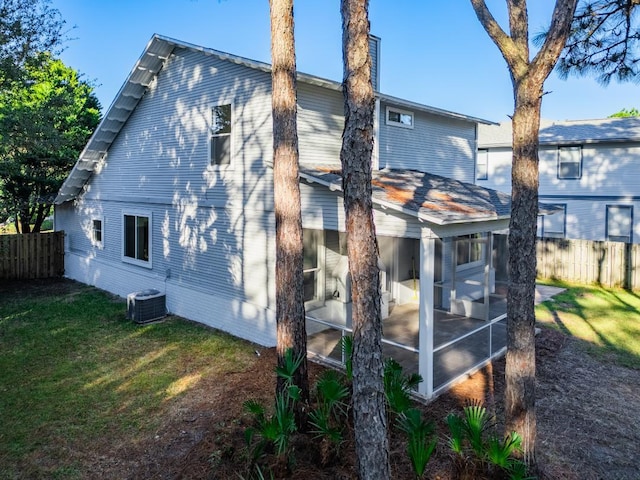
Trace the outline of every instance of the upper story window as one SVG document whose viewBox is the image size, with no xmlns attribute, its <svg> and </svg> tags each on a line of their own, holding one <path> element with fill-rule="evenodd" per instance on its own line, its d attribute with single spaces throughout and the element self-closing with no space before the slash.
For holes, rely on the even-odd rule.
<svg viewBox="0 0 640 480">
<path fill-rule="evenodd" d="M 606 237 L 608 241 L 613 241 L 629 243 L 632 243 L 633 207 L 631 206 L 622 206 L 608 205 L 606 212 L 607 221 L 606 224 Z"/>
<path fill-rule="evenodd" d="M 480 149 L 482 150 L 478 150 L 476 160 L 476 180 L 488 180 L 488 150 L 484 149 Z"/>
<path fill-rule="evenodd" d="M 231 143 L 232 111 L 231 104 L 226 104 L 213 107 L 211 112 L 210 147 L 210 163 L 214 166 L 229 166 L 231 163 Z"/>
<path fill-rule="evenodd" d="M 104 222 L 102 217 L 92 218 L 91 229 L 91 243 L 95 246 L 102 248 L 103 244 L 103 228 Z"/>
<path fill-rule="evenodd" d="M 123 222 L 124 226 L 123 231 L 123 255 L 122 259 L 128 263 L 132 263 L 151 268 L 151 256 L 152 240 L 151 236 L 152 228 L 152 218 L 151 213 L 131 213 L 125 212 Z"/>
<path fill-rule="evenodd" d="M 566 223 L 566 204 L 554 204 L 549 207 L 555 207 L 558 211 L 555 213 L 543 216 L 542 223 L 542 236 L 546 237 L 563 238 L 565 237 Z"/>
<path fill-rule="evenodd" d="M 414 129 L 414 116 L 413 112 L 406 111 L 398 109 L 391 107 L 386 107 L 386 124 L 400 127 Z"/>
<path fill-rule="evenodd" d="M 558 147 L 558 179 L 580 179 L 582 172 L 582 146 L 569 146 L 567 147 Z"/>
</svg>

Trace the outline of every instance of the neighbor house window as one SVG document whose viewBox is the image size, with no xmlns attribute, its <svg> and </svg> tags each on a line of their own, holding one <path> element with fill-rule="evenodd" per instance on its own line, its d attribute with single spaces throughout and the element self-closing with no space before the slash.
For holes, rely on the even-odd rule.
<svg viewBox="0 0 640 480">
<path fill-rule="evenodd" d="M 386 112 L 386 124 L 406 128 L 414 128 L 414 114 L 411 112 L 397 109 L 391 107 L 387 107 Z"/>
<path fill-rule="evenodd" d="M 456 238 L 456 265 L 459 266 L 474 264 L 480 262 L 482 259 L 483 248 L 485 241 L 483 236 L 480 232 L 475 234 L 460 236 Z"/>
<path fill-rule="evenodd" d="M 213 107 L 211 111 L 210 158 L 210 164 L 216 166 L 227 166 L 231 164 L 231 129 L 232 109 L 230 104 L 226 104 Z"/>
<path fill-rule="evenodd" d="M 93 245 L 98 247 L 102 247 L 103 243 L 103 218 L 93 218 L 91 226 L 91 240 Z"/>
<path fill-rule="evenodd" d="M 488 180 L 488 150 L 482 149 L 483 150 L 478 150 L 477 154 L 476 165 L 476 180 Z"/>
<path fill-rule="evenodd" d="M 556 204 L 548 206 L 555 208 L 558 212 L 548 215 L 544 215 L 542 221 L 542 236 L 546 237 L 563 238 L 565 237 L 566 216 L 566 204 Z"/>
<path fill-rule="evenodd" d="M 607 219 L 606 226 L 607 230 L 606 235 L 608 241 L 613 241 L 631 243 L 632 239 L 633 211 L 632 206 L 618 206 L 608 205 L 606 212 Z"/>
<path fill-rule="evenodd" d="M 132 263 L 139 264 L 144 266 L 151 267 L 151 214 L 125 213 L 124 218 L 123 245 L 123 260 Z"/>
<path fill-rule="evenodd" d="M 580 179 L 582 172 L 582 148 L 579 146 L 571 146 L 567 147 L 558 147 L 558 178 L 563 179 Z"/>
</svg>

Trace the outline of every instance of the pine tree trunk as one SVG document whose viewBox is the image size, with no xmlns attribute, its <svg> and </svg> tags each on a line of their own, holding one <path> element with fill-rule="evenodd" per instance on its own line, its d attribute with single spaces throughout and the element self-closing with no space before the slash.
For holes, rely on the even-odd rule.
<svg viewBox="0 0 640 480">
<path fill-rule="evenodd" d="M 367 480 L 390 479 L 389 451 L 383 381 L 383 361 L 382 357 L 378 249 L 373 220 L 371 180 L 371 160 L 373 145 L 373 121 L 375 101 L 371 81 L 368 37 L 369 33 L 368 0 L 342 0 L 344 78 L 345 122 L 341 155 L 349 266 L 352 281 L 353 363 L 353 408 L 356 452 L 359 477 Z"/>
<path fill-rule="evenodd" d="M 535 315 L 534 310 L 536 267 L 536 245 L 538 201 L 538 151 L 540 116 L 544 82 L 553 69 L 569 35 L 577 0 L 556 0 L 550 25 L 543 44 L 534 59 L 530 61 L 529 48 L 529 26 L 527 0 L 507 0 L 510 36 L 506 34 L 490 12 L 484 0 L 470 0 L 480 22 L 501 52 L 507 63 L 513 84 L 514 98 L 512 182 L 512 198 L 509 239 L 509 282 L 507 298 L 507 348 L 505 372 L 505 423 L 506 435 L 515 430 L 523 437 L 523 459 L 528 466 L 530 475 L 537 473 L 536 450 L 535 371 Z"/>
<path fill-rule="evenodd" d="M 303 285 L 303 240 L 299 178 L 299 163 L 297 128 L 296 68 L 294 40 L 293 0 L 270 0 L 271 26 L 273 146 L 274 150 L 274 204 L 276 219 L 276 304 L 278 365 L 282 365 L 285 352 L 291 348 L 295 357 L 303 356 L 303 361 L 294 378 L 294 383 L 302 389 L 302 408 L 306 404 L 309 394 L 306 353 L 307 349 Z M 276 390 L 281 393 L 283 386 L 282 379 L 278 378 Z M 302 410 L 298 410 L 298 422 L 303 421 Z"/>
<path fill-rule="evenodd" d="M 536 271 L 536 245 L 538 202 L 538 141 L 542 92 L 542 82 L 533 82 L 528 79 L 516 85 L 515 113 L 513 119 L 512 209 L 510 221 L 509 242 L 510 253 L 509 264 L 510 275 L 507 298 L 507 329 L 508 335 L 506 361 L 505 415 L 507 432 L 516 431 L 523 437 L 523 458 L 533 473 L 536 469 L 536 426 L 535 393 L 536 370 L 535 359 L 535 314 L 534 310 Z"/>
</svg>

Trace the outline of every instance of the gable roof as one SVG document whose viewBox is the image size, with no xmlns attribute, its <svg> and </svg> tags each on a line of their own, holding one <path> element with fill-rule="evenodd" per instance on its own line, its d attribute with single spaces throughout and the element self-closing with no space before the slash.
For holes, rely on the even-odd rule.
<svg viewBox="0 0 640 480">
<path fill-rule="evenodd" d="M 110 106 L 101 122 L 81 153 L 76 163 L 58 193 L 55 203 L 60 204 L 75 198 L 89 179 L 99 161 L 104 157 L 115 139 L 144 95 L 146 90 L 161 70 L 175 48 L 182 48 L 200 52 L 227 61 L 270 73 L 272 67 L 268 64 L 155 34 L 151 39 Z M 426 113 L 474 123 L 491 123 L 489 121 L 376 93 L 380 100 L 411 108 Z M 342 90 L 342 83 L 298 72 L 297 81 L 338 91 Z"/>
<path fill-rule="evenodd" d="M 395 169 L 372 171 L 372 199 L 375 204 L 410 215 L 434 224 L 444 225 L 505 219 L 510 217 L 511 200 L 510 195 L 494 190 L 448 178 L 419 171 Z M 300 165 L 300 176 L 308 182 L 321 184 L 333 191 L 342 191 L 341 165 Z"/>
<path fill-rule="evenodd" d="M 640 142 L 640 117 L 628 117 L 626 118 L 612 118 L 589 120 L 557 121 L 541 120 L 539 139 L 540 145 L 564 145 L 633 142 Z M 510 147 L 512 143 L 512 122 L 504 122 L 497 125 L 479 125 L 478 134 L 478 148 L 503 147 Z"/>
</svg>

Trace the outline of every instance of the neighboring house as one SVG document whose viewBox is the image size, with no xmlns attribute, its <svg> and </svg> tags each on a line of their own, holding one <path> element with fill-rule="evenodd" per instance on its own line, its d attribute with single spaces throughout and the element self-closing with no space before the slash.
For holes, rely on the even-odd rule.
<svg viewBox="0 0 640 480">
<path fill-rule="evenodd" d="M 121 295 L 153 288 L 165 294 L 168 311 L 267 346 L 275 345 L 275 223 L 273 206 L 271 87 L 270 65 L 159 36 L 152 38 L 59 192 L 55 209 L 55 228 L 66 232 L 65 275 Z M 385 351 L 425 378 L 419 392 L 429 397 L 504 350 L 506 309 L 491 264 L 493 252 L 491 232 L 508 227 L 510 204 L 509 196 L 474 185 L 477 126 L 482 120 L 377 93 L 373 169 L 373 197 L 380 256 Z M 310 352 L 340 362 L 340 337 L 349 331 L 351 306 L 339 159 L 343 121 L 342 84 L 307 75 L 298 74 L 298 121 L 305 256 L 305 294 Z M 377 47 L 380 39 L 372 38 L 375 74 L 378 69 Z"/>
<path fill-rule="evenodd" d="M 630 243 L 640 243 L 640 221 L 638 217 L 640 210 L 640 117 L 555 122 L 543 120 L 540 127 L 539 166 L 539 193 L 540 201 L 558 208 L 559 213 L 539 217 L 538 235 L 542 237 L 616 241 Z M 476 173 L 476 185 L 509 192 L 511 184 L 511 165 L 512 159 L 511 122 L 498 125 L 480 125 Z"/>
</svg>

